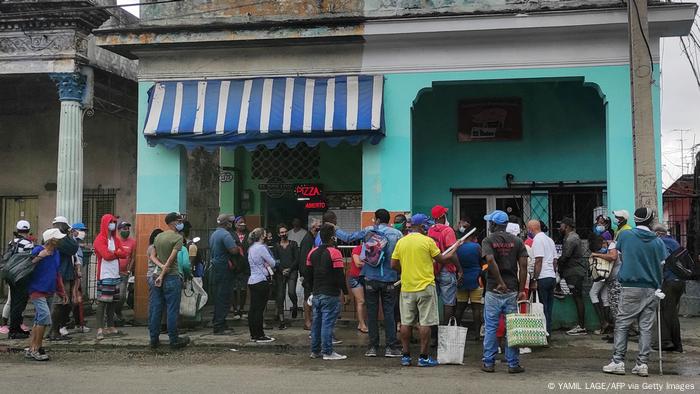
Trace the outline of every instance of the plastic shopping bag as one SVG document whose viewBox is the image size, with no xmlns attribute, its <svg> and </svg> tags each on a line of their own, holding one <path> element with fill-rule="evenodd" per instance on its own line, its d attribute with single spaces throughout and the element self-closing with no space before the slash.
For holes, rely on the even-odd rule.
<svg viewBox="0 0 700 394">
<path fill-rule="evenodd" d="M 463 361 L 467 332 L 467 328 L 458 325 L 456 319 L 452 317 L 446 326 L 438 326 L 438 354 L 437 356 L 439 364 L 457 364 L 462 365 Z"/>
</svg>

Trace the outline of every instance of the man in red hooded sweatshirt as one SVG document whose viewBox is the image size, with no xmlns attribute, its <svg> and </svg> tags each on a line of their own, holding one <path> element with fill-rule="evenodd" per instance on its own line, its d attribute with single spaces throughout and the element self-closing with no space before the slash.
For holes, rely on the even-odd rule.
<svg viewBox="0 0 700 394">
<path fill-rule="evenodd" d="M 115 307 L 120 298 L 119 287 L 121 280 L 119 269 L 119 259 L 129 257 L 129 251 L 123 249 L 121 241 L 117 234 L 117 217 L 110 214 L 106 214 L 101 218 L 100 232 L 93 243 L 97 261 L 97 298 L 98 304 L 96 312 L 97 326 L 97 340 L 101 340 L 107 335 L 116 335 L 121 334 L 114 325 Z"/>
<path fill-rule="evenodd" d="M 456 258 L 449 258 L 444 263 L 436 264 L 435 268 L 437 283 L 439 287 L 439 293 L 444 305 L 443 323 L 449 322 L 450 318 L 454 316 L 457 300 L 457 294 L 458 282 L 462 281 L 463 271 L 461 265 L 456 263 Z M 448 209 L 440 205 L 435 205 L 431 211 L 431 215 L 436 223 L 428 230 L 428 236 L 434 240 L 442 253 L 457 242 L 456 235 L 447 220 L 447 215 Z"/>
</svg>

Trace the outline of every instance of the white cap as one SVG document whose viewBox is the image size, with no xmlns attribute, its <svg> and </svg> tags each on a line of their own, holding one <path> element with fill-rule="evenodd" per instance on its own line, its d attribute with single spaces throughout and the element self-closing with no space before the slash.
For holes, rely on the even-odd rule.
<svg viewBox="0 0 700 394">
<path fill-rule="evenodd" d="M 44 242 L 47 242 L 52 239 L 61 239 L 63 238 L 67 235 L 63 233 L 58 229 L 54 228 L 50 228 L 50 229 L 45 230 L 42 235 Z"/>
<path fill-rule="evenodd" d="M 53 219 L 52 224 L 62 223 L 69 224 L 68 220 L 66 217 L 62 216 L 58 216 Z"/>
<path fill-rule="evenodd" d="M 629 220 L 630 215 L 628 211 L 626 210 L 613 210 L 612 213 L 614 217 L 621 217 L 625 219 L 625 220 Z"/>
<path fill-rule="evenodd" d="M 511 234 L 517 236 L 519 235 L 521 230 L 519 225 L 516 223 L 508 223 L 505 231 Z"/>
<path fill-rule="evenodd" d="M 21 231 L 24 230 L 30 230 L 30 224 L 28 221 L 24 220 L 19 220 L 16 225 L 16 229 Z"/>
</svg>

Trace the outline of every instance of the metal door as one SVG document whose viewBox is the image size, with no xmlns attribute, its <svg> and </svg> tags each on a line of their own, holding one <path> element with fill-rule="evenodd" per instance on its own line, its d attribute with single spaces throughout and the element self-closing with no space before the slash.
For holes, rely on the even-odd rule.
<svg viewBox="0 0 700 394">
<path fill-rule="evenodd" d="M 16 229 L 16 223 L 20 220 L 26 220 L 30 222 L 33 234 L 38 234 L 38 200 L 36 196 L 23 196 L 21 197 L 1 197 L 2 207 L 1 213 L 2 223 L 0 230 L 0 235 L 2 242 L 0 249 L 4 249 L 13 238 L 13 233 Z"/>
</svg>

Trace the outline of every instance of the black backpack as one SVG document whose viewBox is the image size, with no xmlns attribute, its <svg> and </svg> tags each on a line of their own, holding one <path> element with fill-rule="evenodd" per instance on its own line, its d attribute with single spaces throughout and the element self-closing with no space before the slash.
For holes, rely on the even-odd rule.
<svg viewBox="0 0 700 394">
<path fill-rule="evenodd" d="M 700 279 L 700 266 L 693 259 L 686 248 L 682 247 L 672 252 L 665 262 L 665 268 L 670 270 L 674 274 L 681 280 L 695 280 Z"/>
</svg>

